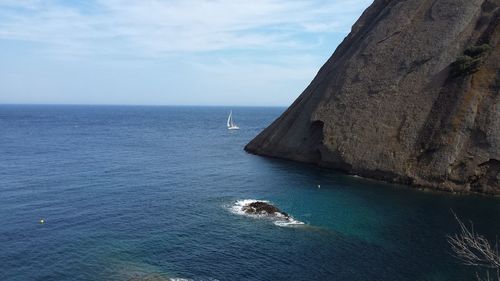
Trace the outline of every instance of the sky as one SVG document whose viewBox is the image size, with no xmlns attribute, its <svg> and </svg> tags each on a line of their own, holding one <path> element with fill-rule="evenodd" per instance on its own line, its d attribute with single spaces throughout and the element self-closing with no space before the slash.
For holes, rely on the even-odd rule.
<svg viewBox="0 0 500 281">
<path fill-rule="evenodd" d="M 0 0 L 0 104 L 119 104 L 142 105 L 203 105 L 286 106 L 292 103 L 311 81 L 321 66 L 331 55 L 363 11 L 371 4 L 370 0 L 121 0 Z"/>
</svg>

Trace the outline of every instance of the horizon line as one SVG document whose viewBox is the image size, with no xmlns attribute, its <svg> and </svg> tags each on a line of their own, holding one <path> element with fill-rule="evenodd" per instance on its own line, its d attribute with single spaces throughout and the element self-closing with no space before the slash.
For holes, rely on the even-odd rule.
<svg viewBox="0 0 500 281">
<path fill-rule="evenodd" d="M 143 107 L 288 107 L 291 105 L 218 105 L 188 104 L 126 104 L 102 103 L 96 104 L 88 103 L 0 103 L 0 106 L 127 106 L 134 107 L 132 106 Z"/>
</svg>

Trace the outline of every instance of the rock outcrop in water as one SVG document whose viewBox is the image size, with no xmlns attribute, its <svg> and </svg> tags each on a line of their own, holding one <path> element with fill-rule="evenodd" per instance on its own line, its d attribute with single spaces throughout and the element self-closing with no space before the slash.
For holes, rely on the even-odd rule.
<svg viewBox="0 0 500 281">
<path fill-rule="evenodd" d="M 500 50 L 499 46 L 500 0 L 375 0 L 354 25 L 351 32 L 321 69 L 311 83 L 286 112 L 248 144 L 245 149 L 251 153 L 317 164 L 372 178 L 458 192 L 475 192 L 500 194 L 500 72 L 499 68 Z"/>
<path fill-rule="evenodd" d="M 261 218 L 268 219 L 278 226 L 287 227 L 303 226 L 306 223 L 297 220 L 287 213 L 282 211 L 278 208 L 267 201 L 262 201 L 251 199 L 237 200 L 234 205 L 230 209 L 233 213 L 247 216 L 255 218 Z"/>
<path fill-rule="evenodd" d="M 243 211 L 248 214 L 259 215 L 265 215 L 274 216 L 279 215 L 277 216 L 283 217 L 287 219 L 291 217 L 290 216 L 276 207 L 268 203 L 260 201 L 256 201 L 242 207 Z"/>
</svg>

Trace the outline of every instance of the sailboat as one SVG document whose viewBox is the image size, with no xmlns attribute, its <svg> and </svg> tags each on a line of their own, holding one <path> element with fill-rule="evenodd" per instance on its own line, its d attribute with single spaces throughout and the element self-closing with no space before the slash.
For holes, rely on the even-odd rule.
<svg viewBox="0 0 500 281">
<path fill-rule="evenodd" d="M 232 115 L 232 111 L 231 110 L 227 121 L 227 129 L 230 130 L 239 130 L 239 127 L 234 123 Z"/>
</svg>

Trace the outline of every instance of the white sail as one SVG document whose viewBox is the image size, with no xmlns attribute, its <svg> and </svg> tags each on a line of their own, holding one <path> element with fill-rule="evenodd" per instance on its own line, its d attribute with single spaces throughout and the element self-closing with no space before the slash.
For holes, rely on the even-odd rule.
<svg viewBox="0 0 500 281">
<path fill-rule="evenodd" d="M 232 116 L 232 112 L 231 110 L 227 121 L 227 128 L 230 130 L 238 130 L 239 128 L 234 122 Z"/>
<path fill-rule="evenodd" d="M 232 111 L 231 111 L 228 118 L 227 122 L 227 126 L 228 128 L 232 127 Z"/>
</svg>

